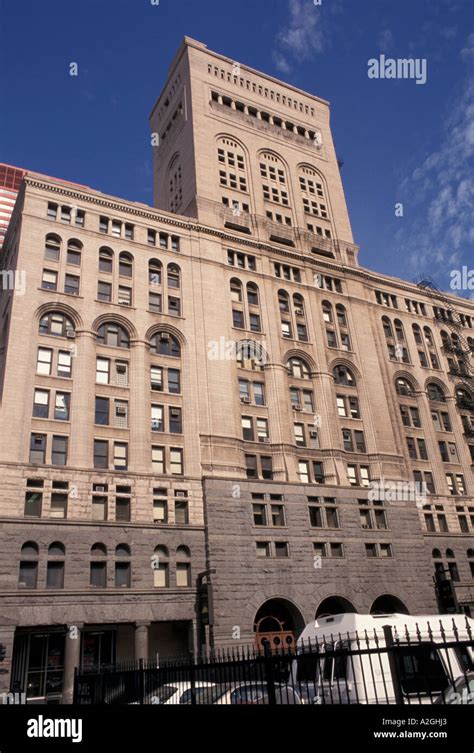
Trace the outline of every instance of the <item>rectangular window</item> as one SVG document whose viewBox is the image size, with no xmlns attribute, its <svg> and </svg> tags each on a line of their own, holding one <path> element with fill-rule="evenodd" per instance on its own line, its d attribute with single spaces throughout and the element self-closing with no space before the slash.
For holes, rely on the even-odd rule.
<svg viewBox="0 0 474 753">
<path fill-rule="evenodd" d="M 157 391 L 163 391 L 163 368 L 156 366 L 150 366 L 150 385 L 152 390 Z"/>
<path fill-rule="evenodd" d="M 127 522 L 131 520 L 131 501 L 130 497 L 116 497 L 115 504 L 116 502 L 116 513 L 115 518 L 117 522 Z"/>
<path fill-rule="evenodd" d="M 102 384 L 109 384 L 110 376 L 110 361 L 111 360 L 97 357 L 96 362 L 96 382 Z"/>
<path fill-rule="evenodd" d="M 38 491 L 28 491 L 25 493 L 24 516 L 27 517 L 41 517 L 42 509 L 42 502 L 43 496 L 42 492 Z"/>
<path fill-rule="evenodd" d="M 174 507 L 175 511 L 175 525 L 189 525 L 189 518 L 188 501 L 181 499 L 175 499 Z"/>
<path fill-rule="evenodd" d="M 124 286 L 118 286 L 118 305 L 132 306 L 132 289 L 128 287 Z"/>
<path fill-rule="evenodd" d="M 95 424 L 100 425 L 109 425 L 109 398 L 97 397 L 95 399 Z"/>
<path fill-rule="evenodd" d="M 244 319 L 243 312 L 238 310 L 233 309 L 232 312 L 233 323 L 233 327 L 241 329 L 245 328 L 244 327 Z"/>
<path fill-rule="evenodd" d="M 57 377 L 69 378 L 71 377 L 72 365 L 72 351 L 63 351 L 61 349 L 58 353 L 57 370 Z"/>
<path fill-rule="evenodd" d="M 53 465 L 63 466 L 67 465 L 68 437 L 62 436 L 57 436 L 53 435 L 52 440 L 52 452 L 51 461 Z"/>
<path fill-rule="evenodd" d="M 67 507 L 68 495 L 63 493 L 52 493 L 51 497 L 50 516 L 52 518 L 56 518 L 63 519 L 67 517 Z"/>
<path fill-rule="evenodd" d="M 267 522 L 266 505 L 264 504 L 252 504 L 253 518 L 253 522 L 255 526 L 266 526 Z"/>
<path fill-rule="evenodd" d="M 182 432 L 182 423 L 181 408 L 169 407 L 169 432 L 181 434 Z"/>
<path fill-rule="evenodd" d="M 42 281 L 41 285 L 42 289 L 57 291 L 57 282 L 58 274 L 56 271 L 44 269 L 42 276 Z"/>
<path fill-rule="evenodd" d="M 49 414 L 49 390 L 35 389 L 34 394 L 33 417 L 42 418 L 48 418 Z"/>
<path fill-rule="evenodd" d="M 264 384 L 259 382 L 254 382 L 253 387 L 254 399 L 255 405 L 261 406 L 265 405 L 265 401 Z"/>
<path fill-rule="evenodd" d="M 314 479 L 315 483 L 320 484 L 324 484 L 325 480 L 324 472 L 323 463 L 319 461 L 313 461 L 313 469 Z"/>
<path fill-rule="evenodd" d="M 252 332 L 261 332 L 261 328 L 260 315 L 251 313 L 249 316 L 250 328 Z"/>
<path fill-rule="evenodd" d="M 283 527 L 286 525 L 285 518 L 284 505 L 275 504 L 270 505 L 271 513 L 271 517 L 272 525 L 276 527 Z"/>
<path fill-rule="evenodd" d="M 152 467 L 153 473 L 163 475 L 165 472 L 165 461 L 164 448 L 160 447 L 152 446 Z"/>
<path fill-rule="evenodd" d="M 181 315 L 181 299 L 173 296 L 168 296 L 168 312 L 170 315 L 179 316 Z"/>
<path fill-rule="evenodd" d="M 268 420 L 266 419 L 257 417 L 256 420 L 257 435 L 259 443 L 269 439 Z"/>
<path fill-rule="evenodd" d="M 261 474 L 263 479 L 269 480 L 273 479 L 272 457 L 268 456 L 261 456 L 260 458 L 261 470 Z"/>
<path fill-rule="evenodd" d="M 185 562 L 176 562 L 176 583 L 177 587 L 190 587 L 190 564 Z"/>
<path fill-rule="evenodd" d="M 183 450 L 180 448 L 170 448 L 170 471 L 172 475 L 183 475 Z"/>
<path fill-rule="evenodd" d="M 168 509 L 167 494 L 166 489 L 153 489 L 153 523 L 166 524 L 168 521 Z"/>
<path fill-rule="evenodd" d="M 70 294 L 75 295 L 79 295 L 80 278 L 76 275 L 66 274 L 65 277 L 64 292 Z"/>
<path fill-rule="evenodd" d="M 38 563 L 33 561 L 20 561 L 19 581 L 18 586 L 21 588 L 25 588 L 34 589 L 37 587 L 37 583 Z"/>
<path fill-rule="evenodd" d="M 275 557 L 278 558 L 288 558 L 289 556 L 289 547 L 287 542 L 275 542 Z"/>
<path fill-rule="evenodd" d="M 164 419 L 163 406 L 160 405 L 152 404 L 151 409 L 151 430 L 160 432 L 164 431 Z"/>
<path fill-rule="evenodd" d="M 64 588 L 64 562 L 60 561 L 49 561 L 47 564 L 46 588 L 59 589 Z"/>
<path fill-rule="evenodd" d="M 53 351 L 50 349 L 40 347 L 38 348 L 37 361 L 37 373 L 44 375 L 50 375 L 52 367 L 52 355 Z"/>
<path fill-rule="evenodd" d="M 68 421 L 70 412 L 70 394 L 62 392 L 56 392 L 55 399 L 54 419 Z"/>
<path fill-rule="evenodd" d="M 107 582 L 107 571 L 106 562 L 91 562 L 90 569 L 90 585 L 93 587 L 102 588 L 106 588 Z"/>
<path fill-rule="evenodd" d="M 323 521 L 323 514 L 322 507 L 318 506 L 310 506 L 309 511 L 310 523 L 311 527 L 322 528 L 324 524 Z"/>
<path fill-rule="evenodd" d="M 176 369 L 168 369 L 168 391 L 173 394 L 180 394 L 181 390 L 180 383 L 180 371 Z"/>
<path fill-rule="evenodd" d="M 120 588 L 129 588 L 131 585 L 131 566 L 129 562 L 115 562 L 115 587 Z"/>
<path fill-rule="evenodd" d="M 94 468 L 108 469 L 108 442 L 104 440 L 94 440 Z"/>
<path fill-rule="evenodd" d="M 309 483 L 309 462 L 307 461 L 300 460 L 298 463 L 299 478 L 302 483 Z"/>
<path fill-rule="evenodd" d="M 244 440 L 250 441 L 254 441 L 254 437 L 253 424 L 252 418 L 247 416 L 242 416 L 241 420 L 242 430 L 242 435 Z"/>
<path fill-rule="evenodd" d="M 32 434 L 30 441 L 30 447 L 29 462 L 36 464 L 45 464 L 46 444 L 46 434 Z"/>
<path fill-rule="evenodd" d="M 126 471 L 128 467 L 128 447 L 127 443 L 119 442 L 114 442 L 114 456 L 113 460 L 114 464 L 114 470 L 121 471 Z"/>
<path fill-rule="evenodd" d="M 151 312 L 158 313 L 162 313 L 162 297 L 160 293 L 149 292 L 149 308 Z"/>
<path fill-rule="evenodd" d="M 256 542 L 256 551 L 257 557 L 261 558 L 265 558 L 270 557 L 270 542 Z"/>
<path fill-rule="evenodd" d="M 102 521 L 107 519 L 107 497 L 102 495 L 93 495 L 92 500 L 92 520 L 97 520 Z"/>
<path fill-rule="evenodd" d="M 110 283 L 99 281 L 98 284 L 98 288 L 97 297 L 99 301 L 111 302 L 112 296 L 112 286 Z"/>
<path fill-rule="evenodd" d="M 254 455 L 247 455 L 246 453 L 245 458 L 246 474 L 247 478 L 257 478 L 257 457 Z"/>
</svg>

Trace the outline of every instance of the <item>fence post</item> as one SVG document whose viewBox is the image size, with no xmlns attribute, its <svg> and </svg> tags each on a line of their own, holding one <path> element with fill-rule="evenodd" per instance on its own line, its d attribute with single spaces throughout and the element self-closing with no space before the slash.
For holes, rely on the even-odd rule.
<svg viewBox="0 0 474 753">
<path fill-rule="evenodd" d="M 139 682 L 139 701 L 142 706 L 144 703 L 145 688 L 144 667 L 144 658 L 139 658 L 138 664 Z"/>
<path fill-rule="evenodd" d="M 387 652 L 395 700 L 396 704 L 403 705 L 404 701 L 398 668 L 398 664 L 396 656 L 396 648 L 393 637 L 392 628 L 390 625 L 384 625 L 383 629 Z"/>
<path fill-rule="evenodd" d="M 189 674 L 190 680 L 191 701 L 191 705 L 196 705 L 196 699 L 195 674 L 194 655 L 191 651 L 190 656 L 190 670 Z"/>
<path fill-rule="evenodd" d="M 73 689 L 73 699 L 72 701 L 73 705 L 78 703 L 78 668 L 76 665 L 74 668 Z"/>
<path fill-rule="evenodd" d="M 270 643 L 264 643 L 264 658 L 265 678 L 266 676 L 269 704 L 270 706 L 276 705 L 275 680 L 274 673 L 274 669 L 273 658 L 269 644 Z"/>
</svg>

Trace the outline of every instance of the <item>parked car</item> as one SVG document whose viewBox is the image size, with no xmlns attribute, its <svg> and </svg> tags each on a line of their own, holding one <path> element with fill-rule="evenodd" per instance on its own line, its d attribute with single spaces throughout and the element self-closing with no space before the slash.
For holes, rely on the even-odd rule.
<svg viewBox="0 0 474 753">
<path fill-rule="evenodd" d="M 269 705 L 269 690 L 266 682 L 254 682 L 246 681 L 220 686 L 220 693 L 218 689 L 213 689 L 213 695 L 215 696 L 214 705 Z M 276 683 L 275 690 L 276 703 L 279 705 L 299 705 L 304 703 L 300 693 L 289 685 Z"/>
<path fill-rule="evenodd" d="M 461 673 L 474 669 L 474 650 L 470 647 L 444 647 L 447 643 L 472 640 L 474 620 L 464 615 L 436 615 L 414 616 L 402 614 L 372 615 L 345 613 L 316 619 L 305 627 L 297 642 L 297 655 L 291 670 L 291 683 L 309 703 L 334 704 L 371 704 L 395 702 L 395 691 L 383 628 L 390 625 L 396 645 L 397 671 L 405 703 L 433 703 L 433 699 L 448 688 Z M 373 653 L 359 653 L 368 650 Z"/>
<path fill-rule="evenodd" d="M 452 705 L 459 704 L 469 704 L 474 705 L 474 672 L 467 672 L 456 679 L 454 683 L 447 688 L 443 693 L 438 696 L 434 702 L 434 704 Z"/>
<path fill-rule="evenodd" d="M 169 683 L 163 685 L 155 690 L 150 699 L 150 703 L 163 705 L 188 704 L 192 703 L 192 686 L 190 681 L 183 681 L 185 682 Z M 197 704 L 213 703 L 214 701 L 212 693 L 212 689 L 217 687 L 215 683 L 202 681 L 195 681 L 195 696 Z"/>
</svg>

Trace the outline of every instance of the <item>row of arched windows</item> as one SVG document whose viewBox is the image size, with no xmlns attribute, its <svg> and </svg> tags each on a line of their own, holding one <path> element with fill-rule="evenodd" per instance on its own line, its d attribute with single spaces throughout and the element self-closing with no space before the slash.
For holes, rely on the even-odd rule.
<svg viewBox="0 0 474 753">
<path fill-rule="evenodd" d="M 19 587 L 33 589 L 37 588 L 38 582 L 39 547 L 37 543 L 32 541 L 27 541 L 22 545 L 20 554 L 19 581 Z M 46 576 L 46 588 L 64 588 L 65 557 L 66 553 L 65 545 L 57 541 L 50 544 L 47 551 Z M 90 552 L 90 586 L 107 588 L 107 560 L 108 550 L 105 544 L 99 542 L 92 545 Z M 114 576 L 115 587 L 131 587 L 131 547 L 125 543 L 120 543 L 115 547 Z M 155 587 L 168 587 L 170 583 L 170 554 L 167 546 L 157 545 L 151 557 L 151 569 L 153 573 L 153 583 Z M 191 552 L 187 546 L 181 545 L 176 548 L 175 555 L 175 571 L 176 587 L 187 587 L 191 585 Z"/>
</svg>

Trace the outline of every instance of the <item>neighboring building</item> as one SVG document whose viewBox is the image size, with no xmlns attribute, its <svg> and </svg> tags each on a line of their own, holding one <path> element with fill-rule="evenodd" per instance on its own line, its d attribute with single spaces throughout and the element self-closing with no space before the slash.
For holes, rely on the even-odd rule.
<svg viewBox="0 0 474 753">
<path fill-rule="evenodd" d="M 473 394 L 467 349 L 474 349 L 474 303 L 369 271 L 359 266 L 331 136 L 328 103 L 207 50 L 204 45 L 186 38 L 171 67 L 169 79 L 150 117 L 155 134 L 155 208 L 31 173 L 24 178 L 6 240 L 4 269 L 26 270 L 27 295 L 4 292 L 1 303 L 2 329 L 1 487 L 0 638 L 7 650 L 0 691 L 11 681 L 34 697 L 71 699 L 73 666 L 103 663 L 262 640 L 291 644 L 301 628 L 317 614 L 337 611 L 435 613 L 438 607 L 432 574 L 449 568 L 461 609 L 474 613 L 474 465 Z M 373 482 L 425 483 L 429 494 L 420 504 L 411 498 L 381 499 L 368 487 Z"/>
<path fill-rule="evenodd" d="M 5 236 L 21 182 L 27 171 L 0 162 L 0 254 L 2 250 Z"/>
</svg>

